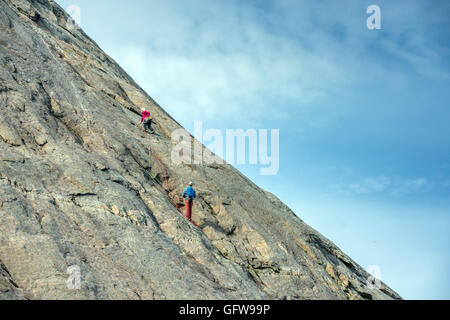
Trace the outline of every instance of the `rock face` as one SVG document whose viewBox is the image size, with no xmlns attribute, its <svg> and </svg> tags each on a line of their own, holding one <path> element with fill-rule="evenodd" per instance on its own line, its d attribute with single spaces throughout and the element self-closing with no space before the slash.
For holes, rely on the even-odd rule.
<svg viewBox="0 0 450 320">
<path fill-rule="evenodd" d="M 383 283 L 378 289 L 367 286 L 368 273 L 329 241 L 302 221 L 273 195 L 260 189 L 230 165 L 174 165 L 170 157 L 172 147 L 171 132 L 181 127 L 81 30 L 68 28 L 67 15 L 55 2 L 46 0 L 0 0 L 0 298 L 9 299 L 401 299 Z M 183 217 L 168 195 L 180 196 L 189 179 L 195 181 L 198 198 L 194 207 L 194 218 L 198 229 Z M 156 134 L 148 138 L 138 126 L 140 106 L 151 106 Z M 81 282 L 78 289 L 68 286 L 71 265 L 79 268 Z M 164 182 L 164 173 L 155 156 L 159 158 L 166 171 L 168 183 Z M 150 141 L 154 150 L 149 150 Z"/>
</svg>

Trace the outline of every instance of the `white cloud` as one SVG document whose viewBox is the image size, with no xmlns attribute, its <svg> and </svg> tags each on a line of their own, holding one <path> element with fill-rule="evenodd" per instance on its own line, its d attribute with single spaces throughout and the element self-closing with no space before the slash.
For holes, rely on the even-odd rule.
<svg viewBox="0 0 450 320">
<path fill-rule="evenodd" d="M 362 180 L 349 183 L 341 183 L 329 185 L 333 190 L 339 193 L 348 194 L 379 194 L 384 193 L 389 194 L 392 196 L 404 196 L 414 194 L 420 192 L 429 192 L 433 187 L 433 183 L 428 181 L 427 179 L 423 177 L 404 179 L 397 177 L 382 176 L 372 178 L 366 178 Z"/>
<path fill-rule="evenodd" d="M 242 41 L 231 46 L 238 48 L 247 48 L 242 52 L 222 53 L 215 51 L 202 52 L 200 56 L 190 56 L 149 49 L 139 45 L 132 45 L 116 50 L 115 57 L 140 85 L 146 90 L 170 112 L 183 117 L 194 111 L 206 120 L 216 117 L 224 117 L 242 120 L 243 113 L 255 119 L 270 111 L 270 118 L 288 117 L 289 111 L 284 108 L 285 104 L 294 103 L 299 106 L 311 103 L 335 90 L 334 82 L 338 82 L 340 72 L 339 67 L 329 63 L 324 57 L 316 57 L 293 46 L 288 40 L 274 39 L 269 36 L 264 36 L 255 32 L 252 37 L 258 38 L 250 41 L 266 43 L 262 48 L 252 48 Z M 251 115 L 245 110 L 252 109 Z M 328 77 L 321 77 L 325 72 Z M 180 114 L 181 109 L 185 114 Z"/>
<path fill-rule="evenodd" d="M 428 182 L 426 178 L 420 177 L 419 178 L 409 179 L 406 180 L 401 182 L 393 191 L 392 189 L 392 194 L 395 196 L 399 196 L 417 193 L 417 192 L 426 191 L 432 188 L 432 184 Z"/>
<path fill-rule="evenodd" d="M 381 177 L 364 179 L 362 182 L 358 182 L 352 183 L 348 185 L 348 189 L 356 193 L 365 194 L 375 192 L 381 192 L 383 191 L 391 185 L 391 178 L 384 176 L 379 176 Z"/>
</svg>

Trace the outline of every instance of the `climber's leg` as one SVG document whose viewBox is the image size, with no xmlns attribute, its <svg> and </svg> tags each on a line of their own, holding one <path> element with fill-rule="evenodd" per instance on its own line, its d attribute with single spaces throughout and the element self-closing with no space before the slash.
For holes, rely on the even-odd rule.
<svg viewBox="0 0 450 320">
<path fill-rule="evenodd" d="M 147 132 L 147 130 L 152 133 L 153 131 L 152 126 L 151 128 L 152 119 L 146 118 L 144 122 L 144 128 Z"/>
<path fill-rule="evenodd" d="M 189 219 L 192 223 L 192 215 L 193 205 L 193 201 L 192 198 L 189 202 L 189 208 L 190 214 Z"/>
<path fill-rule="evenodd" d="M 190 221 L 192 221 L 192 200 L 185 199 L 187 200 L 185 200 L 186 210 L 186 218 Z"/>
</svg>

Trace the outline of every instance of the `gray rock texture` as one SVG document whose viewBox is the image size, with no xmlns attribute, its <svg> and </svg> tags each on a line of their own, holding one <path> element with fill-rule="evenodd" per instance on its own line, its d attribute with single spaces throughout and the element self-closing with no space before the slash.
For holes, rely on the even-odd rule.
<svg viewBox="0 0 450 320">
<path fill-rule="evenodd" d="M 401 299 L 398 295 L 384 284 L 378 289 L 367 286 L 368 273 L 333 244 L 298 218 L 292 211 L 273 195 L 260 189 L 230 165 L 174 165 L 170 157 L 172 148 L 171 133 L 181 127 L 80 29 L 71 30 L 67 24 L 68 15 L 52 0 L 0 0 L 0 299 Z M 178 200 L 189 180 L 195 181 L 198 197 L 194 207 L 194 218 L 198 228 L 186 220 L 171 200 L 168 192 Z M 151 106 L 156 134 L 147 137 L 137 125 L 141 106 Z M 81 278 L 80 289 L 70 289 L 67 284 L 69 266 L 79 266 Z M 155 156 L 156 154 L 167 171 L 168 185 L 164 181 L 164 174 Z M 155 149 L 150 153 L 149 140 Z"/>
</svg>

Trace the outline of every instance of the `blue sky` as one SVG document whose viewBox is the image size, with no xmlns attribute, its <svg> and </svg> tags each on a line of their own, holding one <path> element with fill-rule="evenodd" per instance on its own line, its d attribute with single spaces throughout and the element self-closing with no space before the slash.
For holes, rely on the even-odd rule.
<svg viewBox="0 0 450 320">
<path fill-rule="evenodd" d="M 382 1 L 378 0 L 316 1 L 286 0 L 268 1 L 154 1 L 58 0 L 63 9 L 75 4 L 81 8 L 81 27 L 142 86 L 148 93 L 188 130 L 192 131 L 194 120 L 202 120 L 205 129 L 250 128 L 280 129 L 280 170 L 276 176 L 260 176 L 258 167 L 248 165 L 236 166 L 260 186 L 274 193 L 308 223 L 335 243 L 363 267 L 379 265 L 382 279 L 406 299 L 450 299 L 450 125 L 450 3 L 445 1 Z M 368 30 L 366 8 L 373 3 L 381 7 L 381 30 Z"/>
</svg>

